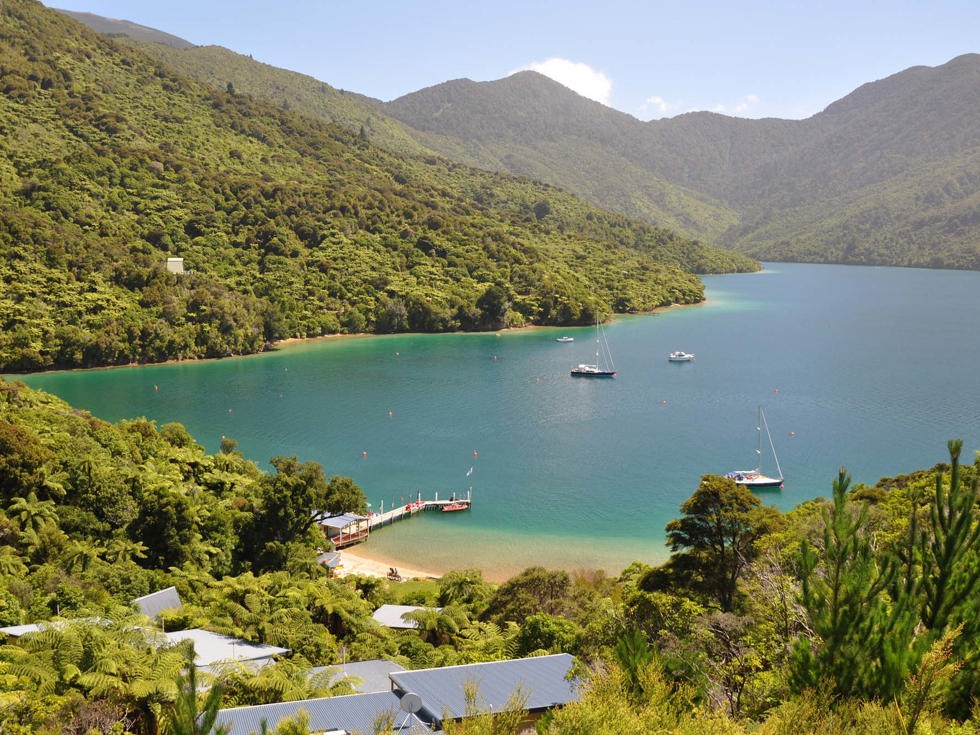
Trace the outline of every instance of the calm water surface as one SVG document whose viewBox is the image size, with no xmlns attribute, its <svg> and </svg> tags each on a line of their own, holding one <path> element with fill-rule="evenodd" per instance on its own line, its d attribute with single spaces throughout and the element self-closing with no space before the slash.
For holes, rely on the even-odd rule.
<svg viewBox="0 0 980 735">
<path fill-rule="evenodd" d="M 210 451 L 216 451 L 223 434 L 238 440 L 240 450 L 264 466 L 273 455 L 292 455 L 322 463 L 328 475 L 352 476 L 377 510 L 413 497 L 473 490 L 474 506 L 468 513 L 424 515 L 374 533 L 363 550 L 393 562 L 440 571 L 479 566 L 495 579 L 536 563 L 561 568 L 598 567 L 615 573 L 634 560 L 656 562 L 665 559 L 664 528 L 703 475 L 754 466 L 757 406 L 764 406 L 786 485 L 761 497 L 784 511 L 809 498 L 827 496 L 840 465 L 859 483 L 926 467 L 946 459 L 946 439 L 964 438 L 967 462 L 980 445 L 979 342 L 975 334 L 980 308 L 980 272 L 769 264 L 762 274 L 706 277 L 708 303 L 647 316 L 621 317 L 604 328 L 620 376 L 614 380 L 572 379 L 567 370 L 594 352 L 594 332 L 589 329 L 536 329 L 496 334 L 416 335 L 327 340 L 290 345 L 280 351 L 242 359 L 29 376 L 24 380 L 110 421 L 139 416 L 182 423 Z M 677 348 L 697 354 L 694 363 L 667 363 L 666 355 Z M 564 334 L 576 337 L 572 344 L 554 341 Z M 766 450 L 762 469 L 775 469 Z"/>
</svg>

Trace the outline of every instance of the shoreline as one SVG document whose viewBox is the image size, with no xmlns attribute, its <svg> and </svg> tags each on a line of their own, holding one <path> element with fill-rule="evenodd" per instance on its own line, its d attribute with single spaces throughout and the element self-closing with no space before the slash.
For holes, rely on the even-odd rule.
<svg viewBox="0 0 980 735">
<path fill-rule="evenodd" d="M 23 376 L 76 372 L 100 371 L 133 368 L 149 368 L 169 365 L 241 359 L 272 354 L 290 346 L 329 340 L 337 340 L 418 334 L 499 334 L 509 332 L 520 332 L 542 330 L 557 330 L 582 327 L 587 325 L 542 325 L 531 324 L 521 327 L 507 327 L 495 330 L 468 332 L 463 331 L 434 333 L 418 332 L 403 332 L 387 334 L 367 333 L 339 333 L 309 337 L 289 337 L 268 344 L 267 348 L 256 352 L 228 355 L 223 357 L 173 358 L 156 362 L 134 362 L 117 365 L 103 365 L 91 367 L 76 367 L 49 369 L 21 372 L 0 373 L 0 377 L 16 380 Z M 608 322 L 613 322 L 619 317 L 652 315 L 679 308 L 703 306 L 709 303 L 706 298 L 702 301 L 691 304 L 672 304 L 647 311 L 627 314 L 613 314 Z"/>
<path fill-rule="evenodd" d="M 442 575 L 428 571 L 399 566 L 395 563 L 380 559 L 360 552 L 344 549 L 339 552 L 341 561 L 337 574 L 338 578 L 353 575 L 369 577 L 386 578 L 390 568 L 396 568 L 403 580 L 412 579 L 421 579 L 438 580 Z"/>
</svg>

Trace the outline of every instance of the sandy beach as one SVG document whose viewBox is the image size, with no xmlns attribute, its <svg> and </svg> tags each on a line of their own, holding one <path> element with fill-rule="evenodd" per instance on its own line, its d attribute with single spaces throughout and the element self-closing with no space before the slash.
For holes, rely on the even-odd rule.
<svg viewBox="0 0 980 735">
<path fill-rule="evenodd" d="M 361 553 L 345 549 L 341 551 L 341 562 L 340 567 L 337 571 L 337 576 L 356 575 L 375 577 L 387 577 L 390 567 L 395 567 L 403 579 L 421 578 L 426 579 L 437 579 L 440 575 L 427 571 L 408 568 L 369 558 Z"/>
</svg>

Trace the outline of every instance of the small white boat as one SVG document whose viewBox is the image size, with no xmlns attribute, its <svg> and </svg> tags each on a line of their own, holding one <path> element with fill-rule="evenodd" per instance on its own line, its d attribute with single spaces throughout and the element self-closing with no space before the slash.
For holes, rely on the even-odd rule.
<svg viewBox="0 0 980 735">
<path fill-rule="evenodd" d="M 555 339 L 557 340 L 555 341 L 563 343 L 574 342 L 574 338 L 570 336 L 561 336 Z"/>
<path fill-rule="evenodd" d="M 668 360 L 672 362 L 679 362 L 694 361 L 696 355 L 682 351 L 673 351 L 668 356 Z"/>
</svg>

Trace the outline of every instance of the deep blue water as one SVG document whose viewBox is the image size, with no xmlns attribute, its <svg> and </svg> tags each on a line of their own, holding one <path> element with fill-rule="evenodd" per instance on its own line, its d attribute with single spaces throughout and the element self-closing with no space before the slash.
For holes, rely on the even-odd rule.
<svg viewBox="0 0 980 735">
<path fill-rule="evenodd" d="M 664 527 L 704 474 L 752 467 L 755 462 L 757 406 L 764 407 L 786 482 L 782 491 L 768 491 L 760 497 L 784 510 L 815 496 L 828 496 L 839 466 L 846 466 L 854 481 L 868 483 L 947 460 L 946 439 L 964 438 L 967 462 L 980 444 L 979 341 L 974 334 L 980 312 L 980 272 L 775 264 L 759 274 L 706 277 L 708 303 L 644 316 L 620 317 L 603 328 L 620 375 L 614 380 L 572 379 L 569 367 L 592 359 L 593 329 L 537 329 L 491 334 L 419 335 L 334 339 L 291 345 L 275 353 L 230 360 L 29 376 L 24 380 L 108 420 L 139 416 L 183 423 L 197 440 L 215 452 L 223 434 L 237 439 L 241 451 L 264 466 L 276 454 L 321 462 L 328 475 L 351 475 L 378 510 L 421 492 L 428 497 L 473 489 L 474 507 L 467 513 L 424 515 L 374 534 L 364 550 L 412 566 L 436 570 L 472 566 L 509 574 L 535 563 L 565 568 L 602 567 L 615 573 L 634 559 L 652 562 L 664 559 Z M 676 348 L 697 354 L 694 363 L 667 363 L 666 355 Z M 554 341 L 563 333 L 576 337 L 572 344 Z M 764 451 L 763 470 L 775 469 Z"/>
</svg>

